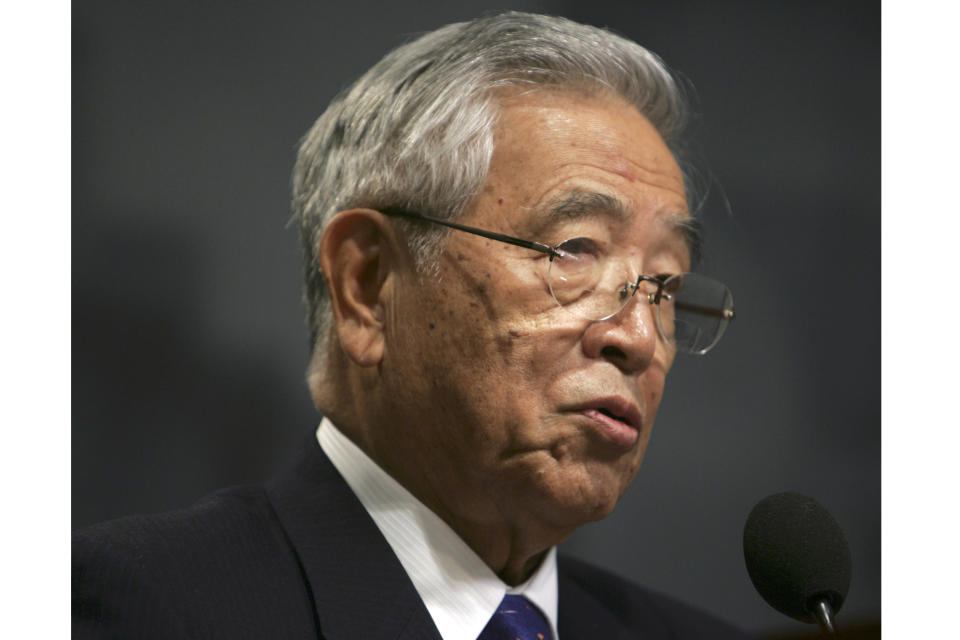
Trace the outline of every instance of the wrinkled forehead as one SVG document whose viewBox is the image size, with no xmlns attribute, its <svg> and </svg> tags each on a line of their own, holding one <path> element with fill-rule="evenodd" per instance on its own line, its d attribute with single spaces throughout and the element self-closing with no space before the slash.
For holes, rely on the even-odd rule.
<svg viewBox="0 0 960 640">
<path fill-rule="evenodd" d="M 580 189 L 575 189 L 570 192 L 546 202 L 533 215 L 538 218 L 546 225 L 557 224 L 565 221 L 596 217 L 606 218 L 620 226 L 628 225 L 637 215 L 630 203 L 626 202 L 621 198 L 610 194 Z M 680 209 L 662 213 L 651 218 L 650 223 L 657 234 L 674 238 L 686 247 L 691 268 L 695 267 L 700 258 L 702 249 L 702 226 L 699 220 L 693 217 L 685 210 Z"/>
<path fill-rule="evenodd" d="M 587 94 L 549 91 L 530 91 L 502 96 L 487 181 L 477 203 L 478 223 L 495 225 L 500 229 L 524 237 L 573 220 L 606 219 L 616 235 L 642 233 L 651 235 L 633 236 L 628 242 L 667 244 L 671 252 L 693 260 L 699 252 L 699 226 L 689 217 L 682 174 L 672 152 L 654 126 L 634 105 L 608 92 Z"/>
<path fill-rule="evenodd" d="M 634 116 L 634 132 L 643 137 L 643 143 L 628 146 L 631 153 L 624 153 L 625 149 L 617 149 L 617 142 L 611 141 L 608 150 L 611 156 L 622 156 L 638 154 L 644 158 L 642 164 L 654 169 L 659 173 L 665 187 L 682 191 L 686 194 L 686 176 L 677 153 L 675 134 L 665 136 L 658 123 L 657 115 L 646 113 L 644 105 L 639 105 L 608 87 L 586 79 L 583 84 L 557 85 L 511 85 L 494 89 L 490 93 L 499 122 L 497 127 L 500 140 L 495 140 L 495 149 L 504 137 L 511 137 L 504 115 L 511 107 L 533 105 L 555 99 L 561 104 L 613 105 Z M 608 141 L 603 129 L 606 124 L 603 117 L 599 117 L 596 122 L 599 126 L 594 129 L 592 143 L 601 144 Z M 621 161 L 616 169 L 624 178 L 631 179 L 637 176 L 636 168 L 626 161 Z M 586 125 L 588 121 L 581 118 L 580 122 Z"/>
</svg>

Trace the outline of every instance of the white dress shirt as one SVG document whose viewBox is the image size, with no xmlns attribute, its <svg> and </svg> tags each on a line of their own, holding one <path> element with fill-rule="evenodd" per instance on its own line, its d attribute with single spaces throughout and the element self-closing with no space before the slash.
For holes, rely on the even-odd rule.
<svg viewBox="0 0 960 640">
<path fill-rule="evenodd" d="M 463 540 L 441 519 L 382 469 L 325 417 L 317 429 L 317 438 L 321 447 L 368 512 L 404 567 L 444 640 L 475 640 L 495 612 L 505 594 L 523 595 L 536 605 L 548 621 L 554 640 L 558 640 L 557 629 L 557 585 L 556 548 L 551 548 L 533 575 L 521 585 L 513 588 L 503 582 Z"/>
</svg>

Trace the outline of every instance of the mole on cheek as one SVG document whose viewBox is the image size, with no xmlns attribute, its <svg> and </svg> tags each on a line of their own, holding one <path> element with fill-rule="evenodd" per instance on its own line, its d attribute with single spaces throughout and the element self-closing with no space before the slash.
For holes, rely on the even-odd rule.
<svg viewBox="0 0 960 640">
<path fill-rule="evenodd" d="M 436 329 L 435 328 L 435 324 L 432 322 L 431 321 L 428 325 L 430 330 Z"/>
</svg>

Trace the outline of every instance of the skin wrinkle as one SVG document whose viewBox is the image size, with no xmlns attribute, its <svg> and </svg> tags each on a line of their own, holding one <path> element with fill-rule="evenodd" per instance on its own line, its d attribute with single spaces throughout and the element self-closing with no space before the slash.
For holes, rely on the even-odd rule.
<svg viewBox="0 0 960 640">
<path fill-rule="evenodd" d="M 540 127 L 549 128 L 562 123 L 568 126 L 581 126 L 589 131 L 588 145 L 575 141 L 570 141 L 570 147 L 577 149 L 588 147 L 597 148 L 597 153 L 604 161 L 585 164 L 617 174 L 631 182 L 641 181 L 657 187 L 673 191 L 683 192 L 682 175 L 673 176 L 670 164 L 676 164 L 671 155 L 668 159 L 655 151 L 640 149 L 632 150 L 641 157 L 639 162 L 625 156 L 616 139 L 616 134 L 604 127 L 602 123 L 587 120 L 577 123 L 560 114 L 554 113 L 543 118 Z M 566 169 L 571 165 L 580 163 L 560 163 L 556 170 Z"/>
<path fill-rule="evenodd" d="M 486 288 L 484 284 L 475 278 L 475 270 L 468 266 L 464 266 L 462 262 L 469 262 L 464 254 L 458 254 L 458 260 L 450 264 L 451 268 L 465 281 L 474 292 L 475 296 L 468 301 L 471 308 L 482 308 L 487 319 L 492 321 L 496 317 L 496 312 L 489 297 L 486 294 Z"/>
<path fill-rule="evenodd" d="M 626 223 L 633 217 L 632 208 L 614 195 L 575 189 L 568 193 L 547 203 L 542 214 L 544 226 L 563 220 L 574 220 L 597 215 L 609 215 L 621 223 Z M 699 222 L 691 217 L 684 211 L 660 219 L 688 248 L 688 258 L 684 264 L 689 265 L 691 261 L 689 257 L 699 255 L 701 246 Z M 683 270 L 689 271 L 689 267 Z"/>
<path fill-rule="evenodd" d="M 607 515 L 635 475 L 645 450 L 673 354 L 657 337 L 651 306 L 635 297 L 619 315 L 605 322 L 586 323 L 556 305 L 547 288 L 543 254 L 454 231 L 445 236 L 436 279 L 418 277 L 409 256 L 396 262 L 389 309 L 384 315 L 385 346 L 382 361 L 374 368 L 360 368 L 346 360 L 346 378 L 372 390 L 361 401 L 347 389 L 327 397 L 330 403 L 353 397 L 354 416 L 342 410 L 327 414 L 379 464 L 450 525 L 504 581 L 515 585 L 527 577 L 547 548 L 566 539 L 580 525 Z M 531 239 L 544 205 L 577 191 L 610 195 L 628 205 L 629 219 L 611 227 L 629 248 L 631 264 L 645 273 L 679 271 L 687 258 L 684 243 L 664 221 L 687 208 L 679 169 L 653 127 L 635 109 L 616 99 L 580 98 L 543 92 L 505 101 L 495 135 L 494 155 L 484 189 L 460 220 L 465 224 Z M 612 394 L 622 395 L 637 404 L 643 419 L 637 443 L 627 448 L 612 443 L 576 405 Z M 630 181 L 620 169 L 646 163 L 663 174 L 647 183 L 639 169 Z M 389 422 L 389 431 L 375 429 Z M 552 233 L 563 233 L 563 222 Z"/>
</svg>

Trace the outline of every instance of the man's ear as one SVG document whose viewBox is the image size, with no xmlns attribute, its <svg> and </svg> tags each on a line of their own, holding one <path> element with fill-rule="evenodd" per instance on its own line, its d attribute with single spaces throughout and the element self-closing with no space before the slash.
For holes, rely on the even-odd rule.
<svg viewBox="0 0 960 640">
<path fill-rule="evenodd" d="M 336 331 L 341 345 L 348 357 L 360 366 L 376 366 L 382 360 L 385 347 L 385 320 L 387 316 L 385 305 L 389 303 L 391 274 L 397 266 L 394 237 L 384 216 L 376 211 L 364 209 L 340 211 L 327 225 L 320 241 L 318 255 L 331 299 Z"/>
</svg>

